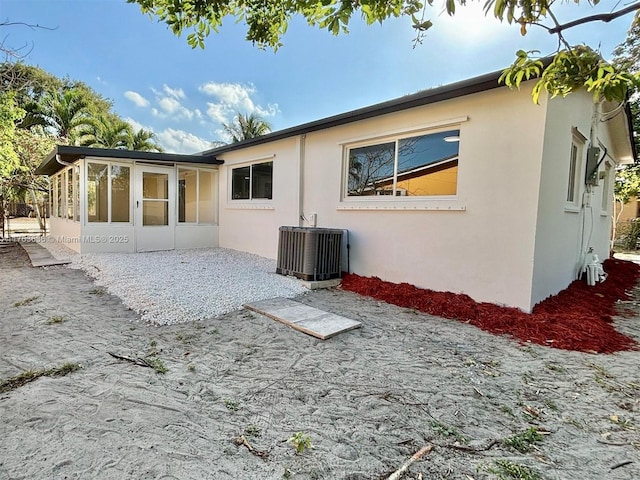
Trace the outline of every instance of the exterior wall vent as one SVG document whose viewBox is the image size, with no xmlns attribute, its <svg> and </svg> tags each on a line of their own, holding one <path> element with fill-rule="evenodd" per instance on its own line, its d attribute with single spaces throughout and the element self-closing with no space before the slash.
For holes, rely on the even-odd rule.
<svg viewBox="0 0 640 480">
<path fill-rule="evenodd" d="M 286 275 L 291 275 L 306 281 L 319 281 L 341 277 L 342 256 L 342 240 L 343 230 L 337 229 L 283 226 L 279 230 L 279 236 L 278 255 L 276 273 Z"/>
</svg>

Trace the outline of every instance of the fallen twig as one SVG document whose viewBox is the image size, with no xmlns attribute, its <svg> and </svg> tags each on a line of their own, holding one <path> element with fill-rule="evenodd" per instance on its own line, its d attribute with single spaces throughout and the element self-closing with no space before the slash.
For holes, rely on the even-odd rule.
<svg viewBox="0 0 640 480">
<path fill-rule="evenodd" d="M 634 462 L 629 460 L 628 461 L 624 461 L 610 467 L 611 470 L 613 470 L 630 464 Z"/>
<path fill-rule="evenodd" d="M 603 444 L 607 445 L 616 446 L 626 446 L 631 444 L 628 442 L 613 442 L 597 438 L 596 441 Z"/>
<path fill-rule="evenodd" d="M 453 444 L 437 445 L 439 446 L 467 452 L 474 453 L 479 453 L 490 449 L 500 442 L 497 440 L 492 440 L 487 446 L 475 448 L 473 447 L 463 445 Z"/>
<path fill-rule="evenodd" d="M 408 460 L 397 470 L 389 476 L 387 480 L 399 480 L 401 476 L 414 462 L 418 460 L 424 455 L 432 450 L 433 445 L 429 444 L 422 448 L 417 452 Z"/>
<path fill-rule="evenodd" d="M 249 443 L 244 435 L 241 435 L 235 439 L 235 443 L 238 445 L 243 445 L 254 455 L 261 458 L 266 458 L 267 456 L 267 452 L 261 451 L 256 449 L 252 446 Z"/>
<path fill-rule="evenodd" d="M 140 358 L 133 358 L 117 354 L 111 352 L 107 352 L 108 354 L 114 358 L 132 363 L 139 366 L 150 368 L 152 368 L 152 366 L 149 362 L 144 359 Z"/>
</svg>

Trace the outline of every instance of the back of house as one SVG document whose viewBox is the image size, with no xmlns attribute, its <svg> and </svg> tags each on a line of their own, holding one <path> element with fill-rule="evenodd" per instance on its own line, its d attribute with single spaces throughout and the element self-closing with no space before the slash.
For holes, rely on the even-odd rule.
<svg viewBox="0 0 640 480">
<path fill-rule="evenodd" d="M 343 267 L 355 273 L 442 291 L 466 293 L 474 299 L 512 306 L 528 311 L 541 300 L 567 286 L 577 275 L 590 247 L 603 259 L 608 257 L 612 197 L 615 165 L 634 161 L 627 111 L 605 103 L 595 104 L 586 92 L 578 92 L 564 99 L 541 97 L 539 106 L 532 103 L 527 83 L 518 92 L 499 86 L 497 72 L 291 128 L 191 156 L 168 158 L 110 159 L 86 153 L 69 165 L 41 167 L 41 172 L 53 175 L 53 206 L 52 235 L 61 235 L 73 226 L 73 235 L 116 235 L 125 229 L 130 237 L 126 243 L 111 245 L 79 244 L 78 251 L 132 251 L 219 246 L 277 258 L 280 226 L 323 227 L 344 230 L 350 246 Z M 129 167 L 127 183 L 118 167 Z"/>
</svg>

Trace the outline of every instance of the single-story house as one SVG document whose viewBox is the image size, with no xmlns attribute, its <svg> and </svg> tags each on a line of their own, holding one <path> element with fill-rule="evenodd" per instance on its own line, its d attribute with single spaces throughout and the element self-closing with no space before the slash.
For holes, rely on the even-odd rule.
<svg viewBox="0 0 640 480">
<path fill-rule="evenodd" d="M 538 302 L 564 288 L 577 277 L 589 248 L 603 259 L 609 256 L 613 185 L 616 165 L 635 161 L 629 113 L 625 108 L 606 102 L 595 104 L 588 92 L 578 92 L 564 98 L 541 97 L 539 106 L 531 103 L 531 81 L 516 92 L 498 84 L 499 71 L 468 80 L 440 87 L 188 156 L 58 146 L 44 161 L 37 172 L 52 178 L 51 236 L 71 240 L 70 246 L 81 252 L 127 251 L 218 246 L 277 258 L 280 226 L 330 227 L 349 231 L 349 271 L 441 291 L 465 293 L 475 299 L 517 307 L 528 312 Z"/>
</svg>

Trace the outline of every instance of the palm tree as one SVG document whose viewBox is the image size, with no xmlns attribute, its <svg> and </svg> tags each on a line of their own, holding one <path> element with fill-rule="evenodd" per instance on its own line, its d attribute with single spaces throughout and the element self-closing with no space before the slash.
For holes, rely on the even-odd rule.
<svg viewBox="0 0 640 480">
<path fill-rule="evenodd" d="M 88 123 L 89 117 L 89 104 L 85 95 L 81 90 L 72 88 L 64 90 L 56 90 L 45 94 L 40 105 L 40 110 L 39 115 L 42 120 L 42 124 L 46 127 L 53 130 L 54 135 L 56 136 L 64 143 L 75 144 L 78 137 L 79 130 Z"/>
<path fill-rule="evenodd" d="M 113 115 L 102 115 L 89 120 L 86 125 L 81 131 L 81 135 L 79 138 L 79 145 L 89 147 L 115 149 L 129 149 L 130 138 L 133 136 L 132 127 L 128 123 Z"/>
<path fill-rule="evenodd" d="M 236 143 L 245 140 L 261 136 L 271 132 L 271 125 L 255 113 L 245 114 L 238 112 L 230 123 L 222 123 L 223 129 L 232 139 L 231 143 Z"/>
<path fill-rule="evenodd" d="M 155 133 L 141 128 L 135 133 L 131 129 L 128 141 L 127 148 L 131 150 L 142 151 L 152 151 L 163 152 L 163 148 L 155 143 Z"/>
</svg>

